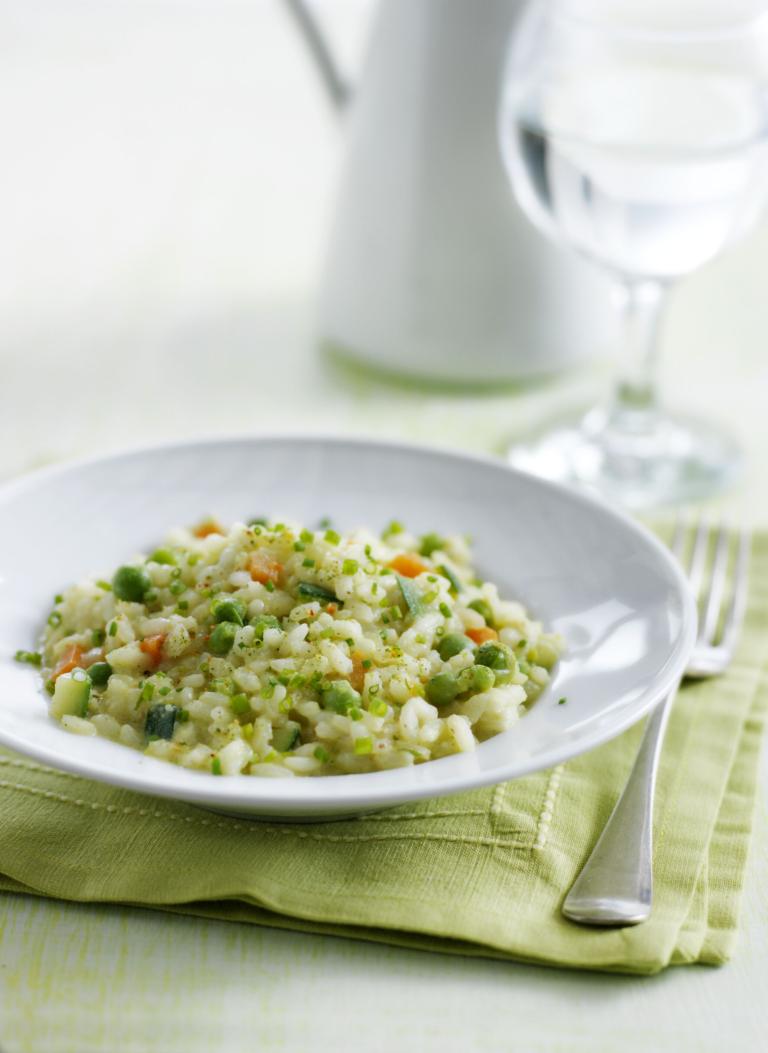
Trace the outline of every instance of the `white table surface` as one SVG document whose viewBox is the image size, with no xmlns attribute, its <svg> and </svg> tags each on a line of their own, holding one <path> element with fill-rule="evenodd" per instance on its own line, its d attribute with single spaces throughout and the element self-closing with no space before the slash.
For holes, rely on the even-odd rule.
<svg viewBox="0 0 768 1053">
<path fill-rule="evenodd" d="M 339 134 L 275 0 L 167 0 L 163 2 L 10 0 L 0 6 L 0 131 L 4 148 L 0 176 L 0 475 L 6 477 L 44 462 L 151 441 L 235 432 L 307 428 L 409 437 L 491 450 L 557 407 L 583 404 L 603 385 L 601 367 L 519 396 L 451 397 L 386 388 L 330 370 L 313 351 L 312 301 L 340 144 Z M 767 772 L 765 764 L 738 951 L 724 969 L 678 968 L 651 979 L 612 977 L 457 958 L 117 907 L 79 906 L 8 895 L 0 899 L 0 1048 L 6 1053 L 58 1053 L 316 1050 L 531 1051 L 753 1051 L 768 1045 L 768 894 L 764 877 L 768 867 Z M 675 298 L 664 329 L 664 380 L 679 404 L 704 412 L 736 431 L 748 456 L 743 484 L 725 503 L 739 519 L 768 525 L 768 227 L 763 227 L 746 244 L 690 281 Z M 331 15 L 352 48 L 361 17 L 350 0 L 330 0 Z"/>
</svg>

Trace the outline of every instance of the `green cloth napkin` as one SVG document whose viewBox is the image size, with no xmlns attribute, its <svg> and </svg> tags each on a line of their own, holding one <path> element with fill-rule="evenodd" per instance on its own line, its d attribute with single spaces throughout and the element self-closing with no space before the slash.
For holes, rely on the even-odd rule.
<svg viewBox="0 0 768 1053">
<path fill-rule="evenodd" d="M 664 749 L 657 796 L 654 911 L 647 924 L 621 930 L 591 930 L 569 923 L 560 914 L 561 901 L 590 851 L 624 783 L 640 740 L 640 726 L 590 753 L 547 772 L 464 795 L 410 805 L 361 819 L 310 825 L 253 822 L 227 818 L 193 807 L 123 791 L 50 769 L 3 751 L 0 757 L 0 889 L 87 902 L 121 902 L 188 914 L 368 939 L 446 952 L 525 960 L 551 965 L 651 974 L 671 964 L 724 962 L 733 951 L 756 789 L 759 742 L 768 703 L 768 535 L 757 538 L 753 552 L 750 605 L 739 652 L 728 674 L 716 680 L 685 686 L 675 704 Z"/>
</svg>

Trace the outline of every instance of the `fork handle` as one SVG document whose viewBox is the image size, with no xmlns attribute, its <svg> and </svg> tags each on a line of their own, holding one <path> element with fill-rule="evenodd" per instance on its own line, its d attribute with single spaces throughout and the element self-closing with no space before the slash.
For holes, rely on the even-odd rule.
<svg viewBox="0 0 768 1053">
<path fill-rule="evenodd" d="M 563 903 L 562 913 L 571 920 L 585 925 L 602 926 L 622 926 L 638 924 L 650 916 L 652 901 L 652 841 L 654 790 L 662 742 L 672 702 L 676 694 L 676 688 L 658 705 L 649 718 L 637 756 L 625 787 L 591 854 Z"/>
</svg>

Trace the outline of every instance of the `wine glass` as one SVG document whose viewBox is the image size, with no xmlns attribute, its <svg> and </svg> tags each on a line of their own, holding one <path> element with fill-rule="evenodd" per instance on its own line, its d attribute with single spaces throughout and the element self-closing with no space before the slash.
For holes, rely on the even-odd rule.
<svg viewBox="0 0 768 1053">
<path fill-rule="evenodd" d="M 661 408 L 655 381 L 656 341 L 660 312 L 672 283 L 712 259 L 753 225 L 760 213 L 768 184 L 768 16 L 764 3 L 675 0 L 674 4 L 609 0 L 552 0 L 533 4 L 525 11 L 512 40 L 504 77 L 500 113 L 500 147 L 516 197 L 531 221 L 547 234 L 608 271 L 614 280 L 626 346 L 623 363 L 611 400 L 579 420 L 566 422 L 510 449 L 511 463 L 547 477 L 582 484 L 637 509 L 712 495 L 733 478 L 739 451 L 731 439 L 706 422 L 672 416 Z"/>
</svg>

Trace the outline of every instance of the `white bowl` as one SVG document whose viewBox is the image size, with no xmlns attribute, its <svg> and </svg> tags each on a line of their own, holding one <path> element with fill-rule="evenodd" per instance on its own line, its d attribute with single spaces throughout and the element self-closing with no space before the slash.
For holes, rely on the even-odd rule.
<svg viewBox="0 0 768 1053">
<path fill-rule="evenodd" d="M 647 530 L 593 499 L 512 470 L 493 460 L 417 447 L 347 439 L 275 437 L 200 442 L 143 450 L 39 472 L 1 488 L 0 498 L 0 743 L 47 764 L 118 786 L 256 817 L 314 819 L 363 812 L 425 797 L 435 797 L 509 779 L 558 764 L 617 735 L 649 711 L 676 684 L 692 648 L 696 621 L 694 605 L 680 568 L 664 548 Z M 154 548 L 171 526 L 196 521 L 209 512 L 227 522 L 263 514 L 313 523 L 326 514 L 344 529 L 366 524 L 378 529 L 395 517 L 417 532 L 436 530 L 471 534 L 481 575 L 499 584 L 503 596 L 520 599 L 547 626 L 563 634 L 567 649 L 548 690 L 512 729 L 482 744 L 476 751 L 402 769 L 371 774 L 285 779 L 216 776 L 185 770 L 103 739 L 69 734 L 49 717 L 37 671 L 13 662 L 16 649 L 34 647 L 55 592 L 90 572 L 105 574 L 135 552 Z"/>
</svg>

